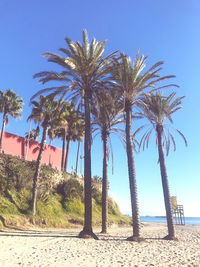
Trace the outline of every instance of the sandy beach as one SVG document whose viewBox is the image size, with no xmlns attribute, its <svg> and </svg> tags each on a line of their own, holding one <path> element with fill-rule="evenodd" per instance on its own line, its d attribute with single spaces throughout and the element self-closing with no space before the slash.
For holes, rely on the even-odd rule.
<svg viewBox="0 0 200 267">
<path fill-rule="evenodd" d="M 180 267 L 185 266 L 189 267 L 200 266 L 200 226 L 176 226 L 176 231 L 179 242 L 162 240 L 167 233 L 167 228 L 165 224 L 151 223 L 144 223 L 141 231 L 142 236 L 146 238 L 146 242 L 137 243 L 124 240 L 133 233 L 131 228 L 111 227 L 108 235 L 99 234 L 100 229 L 94 229 L 94 232 L 100 237 L 98 241 L 91 239 L 80 239 L 76 237 L 81 229 L 53 230 L 43 230 L 37 229 L 25 231 L 21 231 L 5 230 L 0 232 L 0 242 L 1 246 L 0 253 L 0 266 L 12 267 L 17 266 L 54 266 L 58 267 L 63 266 L 77 267 L 86 266 L 100 266 L 104 267 L 111 266 L 115 267 L 122 266 L 136 266 L 140 267 L 147 266 L 154 266 L 158 267 L 163 266 L 175 266 Z"/>
</svg>

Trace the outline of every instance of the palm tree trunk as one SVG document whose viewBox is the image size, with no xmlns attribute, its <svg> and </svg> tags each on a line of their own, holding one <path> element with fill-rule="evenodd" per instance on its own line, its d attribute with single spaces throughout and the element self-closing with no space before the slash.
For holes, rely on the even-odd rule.
<svg viewBox="0 0 200 267">
<path fill-rule="evenodd" d="M 48 125 L 49 124 L 45 123 L 45 127 L 43 129 L 43 133 L 42 140 L 40 145 L 40 149 L 37 160 L 36 165 L 36 170 L 34 176 L 33 184 L 32 195 L 32 199 L 31 203 L 32 213 L 34 217 L 36 213 L 36 207 L 37 193 L 38 181 L 40 169 L 42 157 L 45 147 L 47 137 L 48 129 Z M 33 221 L 34 223 L 34 220 Z"/>
<path fill-rule="evenodd" d="M 102 189 L 102 231 L 100 232 L 104 233 L 107 233 L 108 215 L 108 134 L 105 130 L 102 134 L 103 148 L 103 170 Z"/>
<path fill-rule="evenodd" d="M 71 141 L 69 136 L 67 139 L 66 155 L 65 156 L 64 170 L 67 171 L 67 165 L 68 161 L 69 149 Z"/>
<path fill-rule="evenodd" d="M 77 155 L 76 162 L 75 174 L 77 175 L 78 167 L 79 156 L 80 146 L 80 140 L 78 143 Z"/>
<path fill-rule="evenodd" d="M 83 230 L 79 233 L 79 237 L 84 238 L 92 237 L 96 239 L 98 239 L 96 235 L 93 233 L 92 228 L 92 198 L 91 177 L 91 130 L 90 113 L 89 98 L 89 94 L 87 88 L 86 88 L 84 97 L 85 117 L 85 132 L 84 153 L 84 197 L 85 203 L 84 226 Z"/>
<path fill-rule="evenodd" d="M 159 157 L 160 169 L 161 173 L 162 183 L 164 198 L 166 212 L 168 231 L 168 236 L 165 237 L 165 239 L 172 240 L 176 240 L 175 236 L 175 232 L 173 219 L 171 203 L 170 196 L 168 180 L 166 168 L 164 153 L 162 142 L 162 138 L 163 126 L 161 125 L 157 125 L 156 129 L 157 133 L 158 143 L 158 149 Z"/>
<path fill-rule="evenodd" d="M 64 130 L 63 137 L 62 151 L 61 166 L 61 171 L 64 171 L 64 161 L 65 153 L 66 139 L 66 129 L 62 129 Z"/>
<path fill-rule="evenodd" d="M 30 124 L 29 128 L 28 137 L 26 140 L 26 147 L 25 160 L 27 160 L 29 147 L 30 137 L 31 125 L 31 121 L 30 119 Z"/>
<path fill-rule="evenodd" d="M 3 120 L 1 133 L 0 142 L 0 153 L 2 153 L 2 149 L 3 137 L 4 135 L 6 122 L 7 118 L 7 114 L 4 112 L 3 116 Z"/>
<path fill-rule="evenodd" d="M 136 177 L 135 168 L 134 157 L 133 144 L 131 135 L 132 115 L 132 106 L 130 102 L 126 101 L 125 105 L 126 119 L 126 145 L 127 155 L 128 165 L 129 181 L 131 200 L 132 213 L 133 227 L 133 236 L 128 238 L 128 240 L 133 241 L 141 241 L 140 234 L 140 221 L 139 212 L 138 201 L 137 190 Z"/>
</svg>

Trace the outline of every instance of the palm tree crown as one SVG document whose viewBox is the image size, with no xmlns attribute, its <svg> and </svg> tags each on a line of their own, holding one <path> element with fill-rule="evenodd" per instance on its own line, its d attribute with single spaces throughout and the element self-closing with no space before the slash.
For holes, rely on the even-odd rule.
<svg viewBox="0 0 200 267">
<path fill-rule="evenodd" d="M 155 93 L 149 93 L 142 96 L 139 101 L 138 105 L 142 110 L 142 112 L 138 112 L 138 115 L 144 118 L 147 118 L 153 127 L 149 128 L 145 133 L 142 138 L 140 142 L 140 148 L 143 144 L 143 149 L 148 146 L 151 135 L 154 130 L 158 130 L 159 127 L 162 131 L 163 143 L 168 156 L 171 142 L 172 143 L 175 151 L 176 149 L 175 139 L 170 131 L 170 126 L 164 122 L 167 120 L 170 122 L 171 126 L 183 139 L 186 146 L 187 146 L 187 141 L 183 134 L 177 129 L 173 128 L 173 120 L 171 116 L 173 114 L 177 111 L 182 108 L 181 103 L 184 96 L 179 97 L 175 98 L 176 94 L 177 93 L 173 92 L 166 97 L 159 91 Z M 146 125 L 140 127 L 137 131 L 138 132 L 143 129 Z"/>
<path fill-rule="evenodd" d="M 6 92 L 0 91 L 0 112 L 3 113 L 3 119 L 1 135 L 0 142 L 0 153 L 2 149 L 2 144 L 5 127 L 5 126 L 8 122 L 8 115 L 12 116 L 15 119 L 19 117 L 20 119 L 23 104 L 24 104 L 22 99 L 21 98 L 21 97 L 14 93 L 14 91 L 10 89 L 7 89 Z"/>
<path fill-rule="evenodd" d="M 116 54 L 114 53 L 106 57 L 103 56 L 104 48 L 106 41 L 100 42 L 93 38 L 90 44 L 89 41 L 87 31 L 83 29 L 83 41 L 82 45 L 79 41 L 74 42 L 67 38 L 65 39 L 69 49 L 63 48 L 58 49 L 66 55 L 64 57 L 58 54 L 54 53 L 43 53 L 43 57 L 47 57 L 49 62 L 53 62 L 65 68 L 65 70 L 59 73 L 58 72 L 46 71 L 40 72 L 34 75 L 34 78 L 41 78 L 38 80 L 44 84 L 50 81 L 62 81 L 66 83 L 66 86 L 54 87 L 41 90 L 32 97 L 47 91 L 53 91 L 57 93 L 62 93 L 70 90 L 73 92 L 70 96 L 75 100 L 78 98 L 83 98 L 86 92 L 91 98 L 95 93 L 95 88 L 99 88 L 99 87 L 108 83 L 108 79 L 107 75 L 109 74 L 112 67 L 112 62 L 110 59 Z"/>
<path fill-rule="evenodd" d="M 101 135 L 106 132 L 106 133 L 110 134 L 112 132 L 117 134 L 121 132 L 122 134 L 122 131 L 124 135 L 124 131 L 121 130 L 116 127 L 124 122 L 123 111 L 123 105 L 117 91 L 110 91 L 102 90 L 98 95 L 98 99 L 94 105 L 93 104 L 91 112 L 92 110 L 93 117 L 92 124 L 94 129 L 93 132 L 98 131 L 98 129 L 101 133 Z"/>
<path fill-rule="evenodd" d="M 0 112 L 3 113 L 5 112 L 6 113 L 10 115 L 14 118 L 21 117 L 21 113 L 23 104 L 24 104 L 22 99 L 21 98 L 21 97 L 14 93 L 14 91 L 10 89 L 7 89 L 6 92 L 0 91 Z"/>
<path fill-rule="evenodd" d="M 138 50 L 135 61 L 131 62 L 131 58 L 128 56 L 122 53 L 120 58 L 115 60 L 115 68 L 113 68 L 113 78 L 117 83 L 121 92 L 123 95 L 124 100 L 128 101 L 132 105 L 136 102 L 139 96 L 145 89 L 150 88 L 157 89 L 155 87 L 156 83 L 160 82 L 160 81 L 175 77 L 174 75 L 170 75 L 161 77 L 159 73 L 162 68 L 160 66 L 164 64 L 163 60 L 156 63 L 146 71 L 142 75 L 142 72 L 146 66 L 147 55 L 145 58 L 143 55 L 139 58 L 139 50 Z M 173 84 L 169 84 L 161 87 L 178 86 Z"/>
<path fill-rule="evenodd" d="M 31 103 L 33 106 L 32 111 L 28 119 L 33 119 L 35 123 L 37 123 L 43 127 L 44 127 L 47 122 L 49 128 L 52 119 L 56 120 L 55 119 L 55 114 L 59 113 L 58 112 L 58 102 L 56 101 L 54 101 L 54 95 L 51 95 L 47 97 L 41 95 L 39 98 L 39 102 L 35 101 L 31 101 Z"/>
</svg>

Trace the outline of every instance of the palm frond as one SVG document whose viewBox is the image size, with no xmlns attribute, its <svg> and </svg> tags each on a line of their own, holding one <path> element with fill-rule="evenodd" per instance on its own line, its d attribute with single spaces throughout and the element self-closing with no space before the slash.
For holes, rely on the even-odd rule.
<svg viewBox="0 0 200 267">
<path fill-rule="evenodd" d="M 185 143 L 186 146 L 188 146 L 188 144 L 186 139 L 184 135 L 177 129 L 176 130 L 183 139 Z"/>
</svg>

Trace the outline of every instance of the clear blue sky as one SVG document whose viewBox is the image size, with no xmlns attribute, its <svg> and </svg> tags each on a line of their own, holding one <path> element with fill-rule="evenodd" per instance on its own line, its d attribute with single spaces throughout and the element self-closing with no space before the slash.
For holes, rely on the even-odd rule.
<svg viewBox="0 0 200 267">
<path fill-rule="evenodd" d="M 176 74 L 175 82 L 181 86 L 177 94 L 186 96 L 183 102 L 183 109 L 174 115 L 174 125 L 184 133 L 190 145 L 186 149 L 180 137 L 176 135 L 177 150 L 174 154 L 173 150 L 166 159 L 171 195 L 177 195 L 179 203 L 184 205 L 186 216 L 200 216 L 200 163 L 199 159 L 200 149 L 199 139 L 200 135 L 200 125 L 199 121 L 200 109 L 199 101 L 200 97 L 200 22 L 199 18 L 200 10 L 200 0 L 154 1 L 145 0 L 141 1 L 129 0 L 125 1 L 113 0 L 106 1 L 78 0 L 71 1 L 61 0 L 57 1 L 49 0 L 38 1 L 14 0 L 0 0 L 0 90 L 13 89 L 25 102 L 22 120 L 15 121 L 11 119 L 6 131 L 23 136 L 29 127 L 26 120 L 31 111 L 29 104 L 30 97 L 42 87 L 38 82 L 32 78 L 33 74 L 43 70 L 56 70 L 56 65 L 49 63 L 40 54 L 49 51 L 58 53 L 58 48 L 65 47 L 64 37 L 70 37 L 73 41 L 82 40 L 82 29 L 87 29 L 90 39 L 94 37 L 98 40 L 107 40 L 106 53 L 118 50 L 127 54 L 134 58 L 138 48 L 145 55 L 149 55 L 148 62 L 149 66 L 160 60 L 165 60 L 163 74 Z M 154 139 L 153 138 L 149 149 L 135 155 L 140 211 L 141 215 L 165 215 L 159 166 L 157 162 L 158 157 Z M 126 213 L 130 213 L 129 189 L 127 165 L 125 152 L 120 142 L 114 136 L 112 140 L 114 155 L 114 176 L 111 172 L 111 161 L 109 166 L 110 193 L 118 202 L 122 211 Z M 92 152 L 92 175 L 102 175 L 102 145 L 100 139 L 96 138 Z M 76 148 L 75 144 L 71 149 L 69 166 L 74 164 Z M 53 145 L 61 147 L 60 141 L 56 140 Z"/>
</svg>

